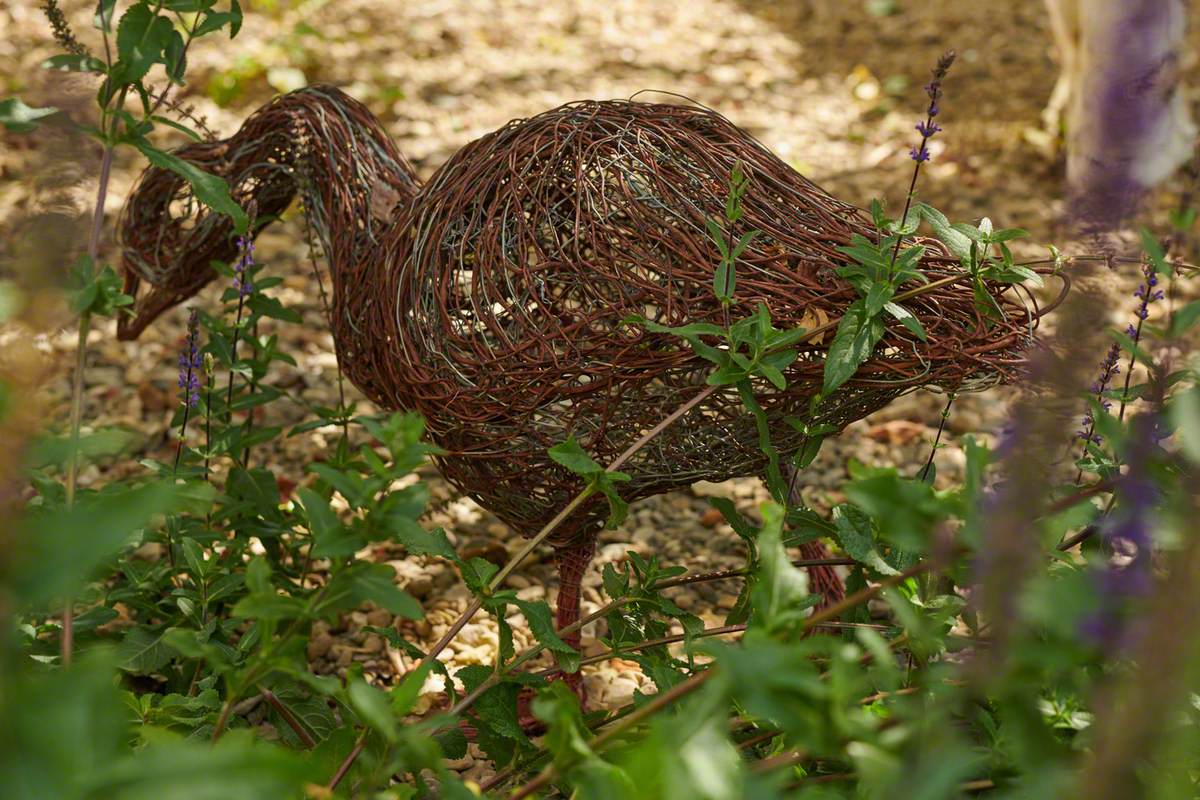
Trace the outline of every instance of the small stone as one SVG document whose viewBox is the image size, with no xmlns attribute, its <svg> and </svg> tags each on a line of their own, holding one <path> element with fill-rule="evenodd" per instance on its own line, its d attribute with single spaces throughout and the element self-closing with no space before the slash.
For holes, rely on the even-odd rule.
<svg viewBox="0 0 1200 800">
<path fill-rule="evenodd" d="M 707 528 L 713 528 L 724 522 L 724 517 L 718 509 L 710 507 L 703 512 L 700 519 L 700 524 Z"/>
<path fill-rule="evenodd" d="M 333 646 L 335 639 L 326 631 L 314 634 L 307 647 L 307 656 L 310 662 L 327 655 Z"/>
<path fill-rule="evenodd" d="M 418 599 L 428 596 L 433 588 L 433 579 L 428 570 L 422 568 L 408 559 L 390 561 L 386 562 L 396 571 L 396 578 L 400 587 Z"/>
<path fill-rule="evenodd" d="M 371 633 L 365 639 L 362 646 L 363 650 L 369 653 L 374 653 L 381 652 L 384 647 L 384 642 L 381 636 L 377 634 Z"/>
<path fill-rule="evenodd" d="M 640 526 L 633 531 L 632 538 L 635 542 L 645 544 L 652 542 L 657 535 L 657 528 L 647 525 L 645 526 Z"/>
<path fill-rule="evenodd" d="M 520 574 L 512 574 L 507 579 L 507 584 L 510 586 L 519 590 L 530 587 L 532 583 L 528 577 Z"/>
<path fill-rule="evenodd" d="M 332 647 L 330 651 L 330 657 L 339 668 L 347 667 L 352 663 L 354 654 L 352 647 L 350 645 L 340 642 L 336 642 Z"/>
<path fill-rule="evenodd" d="M 544 600 L 546 596 L 546 591 L 545 587 L 538 585 L 532 585 L 517 591 L 517 596 L 520 600 L 527 601 L 535 601 Z"/>
<path fill-rule="evenodd" d="M 735 495 L 735 482 L 732 480 L 727 480 L 719 483 L 715 483 L 707 481 L 700 481 L 693 484 L 691 488 L 693 493 L 701 497 L 718 497 L 732 499 Z"/>
<path fill-rule="evenodd" d="M 367 624 L 378 627 L 386 627 L 391 625 L 394 617 L 391 612 L 385 609 L 376 609 L 368 613 L 367 618 Z"/>
<path fill-rule="evenodd" d="M 734 608 L 737 602 L 737 597 L 733 595 L 723 594 L 717 597 L 717 604 L 719 608 L 729 610 Z"/>
<path fill-rule="evenodd" d="M 459 759 L 447 759 L 444 763 L 448 769 L 458 772 L 462 772 L 472 767 L 475 763 L 475 759 L 469 754 Z"/>
<path fill-rule="evenodd" d="M 671 598 L 674 603 L 681 609 L 686 611 L 694 608 L 697 599 L 695 595 L 690 592 L 682 592 Z"/>
<path fill-rule="evenodd" d="M 631 678 L 622 675 L 615 678 L 605 689 L 604 701 L 615 706 L 624 705 L 632 701 L 634 692 L 639 688 L 637 681 Z"/>
</svg>

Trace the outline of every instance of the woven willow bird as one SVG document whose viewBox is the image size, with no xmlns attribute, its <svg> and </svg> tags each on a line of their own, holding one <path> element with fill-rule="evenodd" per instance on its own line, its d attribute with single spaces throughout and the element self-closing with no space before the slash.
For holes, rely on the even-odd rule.
<svg viewBox="0 0 1200 800">
<path fill-rule="evenodd" d="M 227 179 L 237 203 L 256 203 L 260 220 L 281 213 L 298 192 L 329 261 L 334 289 L 330 322 L 342 368 L 364 394 L 382 407 L 422 412 L 432 440 L 447 452 L 437 460 L 447 480 L 526 536 L 540 529 L 582 489 L 581 478 L 552 461 L 546 450 L 572 436 L 602 465 L 703 390 L 712 366 L 676 337 L 621 322 L 632 314 L 666 325 L 723 321 L 725 311 L 711 292 L 717 254 L 705 222 L 723 217 L 731 170 L 738 163 L 750 179 L 737 231 L 761 230 L 738 261 L 735 318 L 765 303 L 778 327 L 812 326 L 812 320 L 837 319 L 858 294 L 835 273 L 853 233 L 877 240 L 880 234 L 860 210 L 829 196 L 720 115 L 694 107 L 618 101 L 572 103 L 505 126 L 462 148 L 422 186 L 370 111 L 335 88 L 313 87 L 275 98 L 225 142 L 188 144 L 177 155 Z M 906 302 L 928 333 L 923 342 L 895 323 L 852 379 L 810 411 L 810 399 L 820 391 L 826 341 L 806 341 L 787 373 L 787 390 L 754 385 L 783 456 L 803 446 L 803 435 L 781 422 L 787 417 L 840 429 L 920 385 L 960 392 L 1013 377 L 1038 315 L 1001 284 L 987 287 L 1005 319 L 986 321 L 977 311 L 969 285 L 947 285 Z M 135 338 L 159 313 L 191 296 L 215 276 L 209 261 L 235 257 L 230 221 L 196 204 L 187 184 L 168 171 L 149 168 L 124 209 L 121 226 L 127 291 L 137 296 L 136 316 L 120 321 L 120 338 Z M 762 474 L 766 465 L 753 419 L 731 386 L 713 392 L 634 454 L 621 468 L 632 477 L 620 490 L 630 501 L 706 481 Z M 550 538 L 560 560 L 559 627 L 579 619 L 579 582 L 608 509 L 599 496 L 576 511 Z M 936 241 L 919 239 L 926 248 L 921 267 L 932 280 L 954 274 L 959 263 Z M 829 567 L 816 569 L 815 584 L 836 596 L 841 584 Z M 826 553 L 822 546 L 809 544 L 806 556 Z"/>
</svg>

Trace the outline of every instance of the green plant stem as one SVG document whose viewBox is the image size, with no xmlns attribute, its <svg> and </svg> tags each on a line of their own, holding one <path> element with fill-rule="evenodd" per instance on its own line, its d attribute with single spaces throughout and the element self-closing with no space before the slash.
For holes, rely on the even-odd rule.
<svg viewBox="0 0 1200 800">
<path fill-rule="evenodd" d="M 78 332 L 76 358 L 72 383 L 70 422 L 70 449 L 65 489 L 67 508 L 74 506 L 78 477 L 79 453 L 79 439 L 82 417 L 83 393 L 87 351 L 87 338 L 90 331 L 91 315 L 86 309 L 80 316 Z M 113 148 L 111 144 L 105 144 L 102 154 L 96 202 L 90 227 L 87 252 L 93 268 L 98 257 L 100 238 L 103 224 L 104 210 L 113 157 Z M 69 666 L 73 656 L 73 597 L 68 596 L 64 600 L 60 646 L 62 666 Z"/>
<path fill-rule="evenodd" d="M 941 413 L 940 420 L 936 435 L 927 461 L 919 474 L 919 481 L 924 482 L 929 471 L 932 467 L 935 455 L 945 428 L 949 415 L 952 404 L 957 396 L 953 393 L 949 393 L 945 407 Z"/>
<path fill-rule="evenodd" d="M 264 698 L 275 710 L 280 716 L 292 729 L 307 749 L 312 749 L 317 745 L 308 732 L 299 722 L 288 707 L 272 692 L 265 688 L 260 688 L 261 693 Z"/>
<path fill-rule="evenodd" d="M 367 735 L 367 729 L 364 729 L 356 741 L 354 746 L 350 752 L 340 765 L 338 769 L 328 783 L 327 788 L 331 791 L 335 789 L 348 772 L 356 759 L 361 753 L 365 747 Z"/>
</svg>

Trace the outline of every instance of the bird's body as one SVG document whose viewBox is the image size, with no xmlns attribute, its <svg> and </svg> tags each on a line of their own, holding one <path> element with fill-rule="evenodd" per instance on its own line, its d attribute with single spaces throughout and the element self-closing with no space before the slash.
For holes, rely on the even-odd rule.
<svg viewBox="0 0 1200 800">
<path fill-rule="evenodd" d="M 203 166 L 226 175 L 242 199 L 270 197 L 269 214 L 298 188 L 332 265 L 334 296 L 331 322 L 344 371 L 364 392 L 383 407 L 419 410 L 434 441 L 448 452 L 438 460 L 446 478 L 526 536 L 538 530 L 581 489 L 580 479 L 550 459 L 547 450 L 572 435 L 599 464 L 608 463 L 647 430 L 703 390 L 712 367 L 679 338 L 623 322 L 633 314 L 664 325 L 737 320 L 765 303 L 778 327 L 813 326 L 837 318 L 858 294 L 834 273 L 852 234 L 880 236 L 861 211 L 821 191 L 724 118 L 705 109 L 620 101 L 575 103 L 514 123 L 465 146 L 421 186 L 366 109 L 335 90 L 314 88 L 280 98 L 258 113 Z M 947 287 L 909 304 L 929 332 L 926 344 L 896 323 L 853 379 L 815 406 L 828 339 L 804 343 L 783 391 L 754 386 L 784 457 L 802 445 L 805 436 L 784 419 L 843 427 L 912 388 L 933 383 L 952 390 L 972 381 L 996 381 L 1017 366 L 1024 339 L 1010 326 L 990 326 L 959 287 Z M 766 464 L 754 422 L 734 388 L 716 391 L 634 455 L 622 468 L 633 477 L 621 490 L 631 500 L 709 480 L 761 474 Z M 171 299 L 216 257 L 232 257 L 228 229 L 209 214 L 177 236 L 165 210 L 183 184 L 153 188 L 171 176 L 151 169 L 131 201 L 124 223 L 127 273 Z M 712 292 L 712 275 L 719 256 L 705 223 L 723 219 L 730 172 L 739 162 L 749 177 L 743 217 L 726 236 L 761 231 L 738 261 L 736 302 L 727 313 Z M 584 560 L 606 508 L 599 499 L 570 518 L 551 543 Z M 927 242 L 923 267 L 931 277 L 945 276 L 956 263 L 937 242 Z M 1029 323 L 1034 316 L 993 289 L 1002 308 Z M 149 320 L 142 315 L 122 332 L 134 336 Z"/>
</svg>

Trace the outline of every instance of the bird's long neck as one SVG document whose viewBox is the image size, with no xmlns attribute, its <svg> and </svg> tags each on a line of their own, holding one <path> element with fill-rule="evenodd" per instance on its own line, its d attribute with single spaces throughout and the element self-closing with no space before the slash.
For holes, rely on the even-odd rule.
<svg viewBox="0 0 1200 800">
<path fill-rule="evenodd" d="M 418 186 L 412 169 L 372 114 L 358 102 L 331 87 L 315 87 L 285 96 L 278 101 L 295 138 L 290 147 L 291 167 L 311 231 L 320 239 L 332 277 L 332 294 L 329 317 L 343 372 L 373 400 L 393 406 L 392 387 L 384 385 L 393 337 L 395 297 L 387 291 L 389 273 L 399 267 L 403 227 L 399 222 L 410 208 Z"/>
<path fill-rule="evenodd" d="M 239 130 L 226 140 L 194 143 L 176 151 L 175 156 L 227 181 L 234 202 L 256 215 L 260 226 L 280 216 L 299 193 L 311 231 L 321 245 L 333 279 L 325 288 L 329 316 L 344 371 L 372 399 L 395 403 L 377 382 L 386 379 L 388 353 L 395 342 L 395 297 L 385 290 L 390 272 L 397 268 L 404 227 L 398 222 L 410 209 L 419 187 L 415 174 L 369 109 L 334 87 L 314 86 L 278 97 L 251 115 Z M 132 339 L 165 310 L 189 298 L 216 276 L 211 261 L 235 262 L 239 247 L 231 219 L 196 203 L 188 185 L 173 171 L 153 166 L 144 173 L 122 212 L 122 260 L 127 292 L 138 296 L 141 284 L 147 284 L 137 301 L 136 314 L 119 320 L 118 337 Z"/>
</svg>

